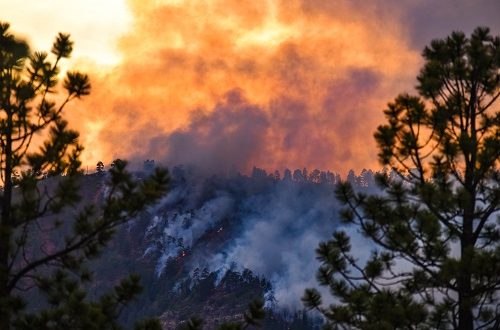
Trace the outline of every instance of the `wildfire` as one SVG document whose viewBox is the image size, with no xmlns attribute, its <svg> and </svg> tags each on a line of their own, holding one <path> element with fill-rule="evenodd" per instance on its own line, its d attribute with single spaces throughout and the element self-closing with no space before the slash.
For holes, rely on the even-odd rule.
<svg viewBox="0 0 500 330">
<path fill-rule="evenodd" d="M 134 23 L 128 32 L 118 41 L 123 61 L 103 79 L 94 76 L 92 93 L 81 106 L 86 109 L 71 114 L 70 121 L 82 132 L 92 131 L 92 134 L 82 134 L 83 144 L 89 146 L 84 153 L 84 162 L 92 164 L 114 158 L 155 157 L 160 162 L 199 163 L 198 155 L 214 168 L 249 170 L 255 165 L 275 170 L 290 167 L 320 167 L 341 170 L 368 166 L 377 158 L 366 139 L 366 131 L 373 131 L 383 115 L 381 111 L 387 100 L 395 94 L 392 83 L 397 81 L 397 92 L 407 81 L 411 87 L 415 73 L 407 68 L 417 67 L 419 54 L 408 48 L 395 21 L 383 21 L 383 30 L 378 20 L 370 17 L 350 2 L 339 2 L 334 11 L 319 12 L 300 1 L 285 2 L 274 0 L 254 2 L 211 0 L 161 0 L 149 2 L 130 0 L 129 4 Z M 161 138 L 187 130 L 198 135 L 187 141 L 199 141 L 200 152 L 190 143 L 186 146 L 172 147 L 172 142 L 183 143 L 184 137 L 164 142 Z M 257 106 L 259 117 L 238 120 L 237 113 L 247 112 Z M 243 101 L 236 103 L 234 97 L 226 100 L 225 95 L 234 90 L 241 91 Z M 216 106 L 225 103 L 232 110 L 225 114 Z M 245 144 L 245 148 L 230 149 L 231 140 L 237 145 Z M 248 132 L 258 132 L 259 139 L 248 138 Z M 212 124 L 235 129 L 211 129 Z M 210 142 L 223 141 L 212 149 Z M 344 147 L 347 135 L 350 139 L 348 148 Z M 102 109 L 106 109 L 106 117 L 102 117 Z M 176 155 L 177 150 L 186 151 Z"/>
</svg>

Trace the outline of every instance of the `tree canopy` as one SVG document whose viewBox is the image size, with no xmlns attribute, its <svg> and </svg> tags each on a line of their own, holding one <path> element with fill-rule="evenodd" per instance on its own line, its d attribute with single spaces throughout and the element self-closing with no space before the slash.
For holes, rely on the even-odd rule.
<svg viewBox="0 0 500 330">
<path fill-rule="evenodd" d="M 350 237 L 342 230 L 337 230 L 329 241 L 321 243 L 317 250 L 318 258 L 321 263 L 317 276 L 320 285 L 328 287 L 334 296 L 334 303 L 323 307 L 321 295 L 316 289 L 307 289 L 303 299 L 305 305 L 322 313 L 329 328 L 384 329 L 498 329 L 500 325 L 500 239 L 499 199 L 500 113 L 498 107 L 500 76 L 500 36 L 492 36 L 488 28 L 478 28 L 467 38 L 463 32 L 453 32 L 448 38 L 435 40 L 423 50 L 424 65 L 418 76 L 417 95 L 400 94 L 384 111 L 388 123 L 378 127 L 375 135 L 381 164 L 391 167 L 397 176 L 390 179 L 386 172 L 375 177 L 381 194 L 367 195 L 355 191 L 349 182 L 339 184 L 336 197 L 346 206 L 341 215 L 344 221 L 356 227 L 375 246 L 370 256 L 362 256 L 352 247 Z"/>
<path fill-rule="evenodd" d="M 11 34 L 7 23 L 0 23 L 0 170 L 2 186 L 0 193 L 0 328 L 7 330 L 11 328 L 28 329 L 90 329 L 119 328 L 118 317 L 122 309 L 140 290 L 139 279 L 133 276 L 123 280 L 110 292 L 93 301 L 88 298 L 84 287 L 93 277 L 86 264 L 88 260 L 97 257 L 110 240 L 115 229 L 135 216 L 146 207 L 157 201 L 167 190 L 169 179 L 167 170 L 158 169 L 148 178 L 139 182 L 126 170 L 126 161 L 115 162 L 106 179 L 108 191 L 102 201 L 88 205 L 82 203 L 79 182 L 82 176 L 79 157 L 83 149 L 78 140 L 78 133 L 70 129 L 63 117 L 63 112 L 71 102 L 89 94 L 91 86 L 87 75 L 76 71 L 68 71 L 60 85 L 60 61 L 70 56 L 74 45 L 69 35 L 58 33 L 50 53 L 32 52 L 26 43 Z M 36 311 L 29 306 L 25 298 L 27 293 L 37 289 L 45 299 Z M 146 321 L 137 326 L 149 329 L 158 328 L 159 324 L 153 321 Z"/>
</svg>

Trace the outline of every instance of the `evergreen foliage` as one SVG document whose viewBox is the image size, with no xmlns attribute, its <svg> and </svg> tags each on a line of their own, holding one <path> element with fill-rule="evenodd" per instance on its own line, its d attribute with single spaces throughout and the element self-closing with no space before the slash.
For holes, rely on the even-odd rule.
<svg viewBox="0 0 500 330">
<path fill-rule="evenodd" d="M 98 161 L 96 165 L 96 173 L 99 174 L 103 174 L 104 172 L 104 163 L 102 161 Z"/>
<path fill-rule="evenodd" d="M 244 322 L 234 322 L 224 323 L 217 327 L 217 330 L 241 330 L 246 329 L 251 326 L 257 327 L 261 326 L 261 324 L 265 316 L 264 306 L 264 302 L 259 299 L 251 301 L 248 306 L 248 310 L 244 314 Z M 193 317 L 186 322 L 182 327 L 181 325 L 181 330 L 203 330 L 203 320 L 197 317 Z"/>
<path fill-rule="evenodd" d="M 2 187 L 0 194 L 1 217 L 0 222 L 0 329 L 116 329 L 120 327 L 117 320 L 122 310 L 140 291 L 139 279 L 133 276 L 123 280 L 110 292 L 93 301 L 88 300 L 84 287 L 93 277 L 85 265 L 89 259 L 98 257 L 118 227 L 158 200 L 167 191 L 169 176 L 165 170 L 158 169 L 151 177 L 139 182 L 127 171 L 125 161 L 115 162 L 107 178 L 108 191 L 105 200 L 95 205 L 82 205 L 78 182 L 82 174 L 79 157 L 83 148 L 78 142 L 78 133 L 70 129 L 61 114 L 70 102 L 90 94 L 90 84 L 88 76 L 79 72 L 68 71 L 61 87 L 58 82 L 61 60 L 70 56 L 73 46 L 69 35 L 59 33 L 49 54 L 44 52 L 31 52 L 27 44 L 9 33 L 9 24 L 0 23 L 0 168 Z M 38 291 L 45 299 L 42 310 L 35 310 L 26 303 L 26 292 Z M 138 329 L 157 329 L 160 325 L 155 321 L 146 321 L 137 325 Z"/>
<path fill-rule="evenodd" d="M 322 313 L 327 321 L 327 328 L 338 329 L 500 329 L 500 238 L 499 199 L 500 113 L 498 107 L 500 76 L 500 37 L 491 35 L 488 28 L 477 28 L 468 39 L 462 32 L 455 32 L 446 38 L 432 41 L 423 51 L 425 63 L 417 79 L 419 96 L 399 95 L 384 112 L 388 123 L 378 127 L 375 137 L 380 151 L 379 156 L 381 163 L 391 167 L 398 176 L 391 178 L 386 174 L 377 175 L 376 181 L 383 193 L 376 195 L 359 194 L 348 182 L 340 184 L 336 193 L 345 208 L 341 215 L 344 221 L 355 226 L 375 247 L 371 255 L 362 259 L 352 247 L 350 238 L 344 231 L 336 231 L 329 241 L 321 243 L 316 252 L 321 263 L 317 276 L 320 285 L 327 286 L 335 297 L 333 305 L 324 306 L 318 290 L 308 288 L 303 298 L 305 305 Z"/>
</svg>

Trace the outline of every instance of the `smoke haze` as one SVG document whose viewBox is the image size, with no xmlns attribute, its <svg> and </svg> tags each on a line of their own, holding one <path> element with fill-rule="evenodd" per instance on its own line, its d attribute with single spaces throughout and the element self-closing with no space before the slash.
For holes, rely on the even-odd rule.
<svg viewBox="0 0 500 330">
<path fill-rule="evenodd" d="M 404 1 L 396 3 L 382 0 L 361 5 L 351 1 L 276 1 L 252 2 L 230 1 L 164 1 L 128 1 L 134 20 L 129 33 L 120 39 L 119 46 L 124 57 L 122 63 L 106 75 L 94 77 L 94 93 L 74 115 L 74 122 L 82 126 L 84 143 L 88 146 L 85 156 L 87 162 L 95 162 L 98 158 L 108 162 L 116 157 L 135 158 L 154 158 L 166 163 L 201 162 L 209 168 L 234 168 L 247 172 L 255 165 L 270 169 L 276 168 L 313 166 L 336 169 L 345 174 L 349 168 L 359 169 L 376 164 L 375 150 L 371 133 L 381 121 L 384 105 L 400 92 L 412 91 L 421 61 L 419 54 L 423 46 L 430 38 L 444 36 L 457 27 L 469 30 L 486 21 L 473 18 L 480 15 L 494 28 L 499 28 L 492 14 L 499 4 L 493 1 L 482 1 L 483 6 L 474 6 L 468 1 L 446 1 L 437 5 L 430 1 Z M 469 17 L 469 8 L 475 15 Z"/>
<path fill-rule="evenodd" d="M 338 177 L 332 173 L 316 171 L 309 173 L 303 170 L 295 170 L 293 176 L 286 175 L 282 178 L 266 174 L 263 170 L 254 169 L 251 176 L 234 175 L 225 177 L 216 176 L 204 178 L 176 169 L 174 173 L 174 183 L 172 191 L 151 212 L 151 219 L 145 235 L 146 240 L 150 244 L 143 255 L 156 258 L 156 276 L 175 276 L 178 271 L 168 267 L 169 263 L 181 263 L 184 270 L 192 275 L 195 269 L 215 272 L 221 280 L 228 270 L 243 272 L 248 269 L 270 281 L 277 306 L 295 309 L 303 308 L 300 300 L 305 288 L 317 286 L 315 276 L 319 264 L 316 259 L 315 250 L 320 241 L 327 240 L 335 228 L 341 225 L 338 219 L 339 205 L 334 196 L 334 185 Z M 371 246 L 357 234 L 354 228 L 347 227 L 356 248 L 356 255 L 363 260 L 369 256 Z M 373 189 L 369 186 L 359 189 Z"/>
</svg>

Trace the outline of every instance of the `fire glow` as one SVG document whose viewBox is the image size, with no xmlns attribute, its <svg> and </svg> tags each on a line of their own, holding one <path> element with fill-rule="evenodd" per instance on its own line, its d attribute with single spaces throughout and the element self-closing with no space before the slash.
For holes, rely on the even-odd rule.
<svg viewBox="0 0 500 330">
<path fill-rule="evenodd" d="M 170 136 L 176 132 L 190 132 L 190 125 L 203 115 L 208 123 L 222 102 L 229 108 L 239 108 L 226 99 L 227 92 L 237 91 L 247 105 L 258 109 L 266 123 L 259 133 L 261 139 L 247 145 L 249 153 L 245 155 L 235 154 L 227 169 L 247 171 L 254 165 L 270 168 L 316 166 L 343 170 L 375 162 L 373 143 L 366 132 L 373 130 L 382 117 L 381 111 L 385 103 L 394 93 L 395 85 L 408 87 L 418 65 L 418 54 L 407 45 L 395 22 L 369 19 L 366 12 L 356 10 L 347 2 L 340 2 L 336 9 L 316 11 L 302 1 L 272 1 L 258 2 L 190 0 L 192 1 L 129 1 L 134 19 L 131 31 L 120 39 L 119 45 L 123 58 L 122 63 L 104 77 L 95 76 L 93 95 L 81 105 L 82 110 L 73 115 L 72 122 L 96 128 L 91 134 L 82 134 L 84 144 L 88 146 L 84 161 L 91 164 L 99 160 L 108 162 L 117 157 L 138 159 L 152 157 L 167 163 L 197 161 L 190 156 L 199 152 L 194 146 L 187 156 L 169 150 Z M 243 129 L 256 131 L 251 122 L 232 125 L 221 118 L 226 129 L 220 133 L 229 135 L 220 139 L 231 140 L 228 132 Z M 216 160 L 227 149 L 223 143 L 217 147 L 205 146 Z M 246 111 L 244 105 L 237 111 Z"/>
<path fill-rule="evenodd" d="M 73 66 L 91 73 L 93 93 L 68 114 L 71 124 L 81 132 L 82 142 L 86 147 L 83 157 L 84 164 L 93 167 L 99 159 L 108 165 L 115 158 L 142 160 L 152 158 L 168 166 L 176 163 L 205 162 L 213 169 L 249 171 L 253 165 L 271 170 L 289 168 L 326 168 L 346 174 L 351 167 L 358 172 L 365 167 L 376 167 L 376 150 L 371 134 L 382 120 L 384 106 L 399 93 L 412 91 L 420 63 L 421 48 L 433 38 L 448 34 L 452 29 L 474 28 L 478 23 L 474 18 L 481 17 L 481 23 L 499 29 L 495 14 L 498 2 L 485 0 L 482 6 L 471 6 L 465 1 L 444 0 L 438 4 L 432 1 L 400 2 L 376 0 L 361 4 L 355 1 L 281 0 L 248 1 L 226 0 L 162 0 L 150 1 L 128 0 L 124 3 L 116 0 L 105 7 L 89 3 L 90 9 L 99 12 L 95 26 L 86 36 L 74 29 L 75 51 L 82 47 L 88 59 L 74 59 Z M 65 7 L 53 20 L 61 25 L 51 24 L 52 36 L 71 22 L 64 18 Z M 93 62 L 91 48 L 98 42 L 107 44 L 105 54 L 96 48 Z M 45 38 L 46 46 L 36 42 L 35 49 L 49 49 L 50 41 Z M 51 7 L 36 6 L 36 16 Z M 119 8 L 120 15 L 114 15 L 109 6 Z M 57 0 L 51 0 L 53 8 L 59 6 Z M 75 19 L 75 24 L 82 27 L 82 20 Z M 104 24 L 102 17 L 108 17 L 110 23 Z M 101 39 L 109 33 L 114 39 Z M 21 21 L 22 17 L 14 15 L 14 19 Z M 116 21 L 118 16 L 126 26 Z"/>
</svg>

